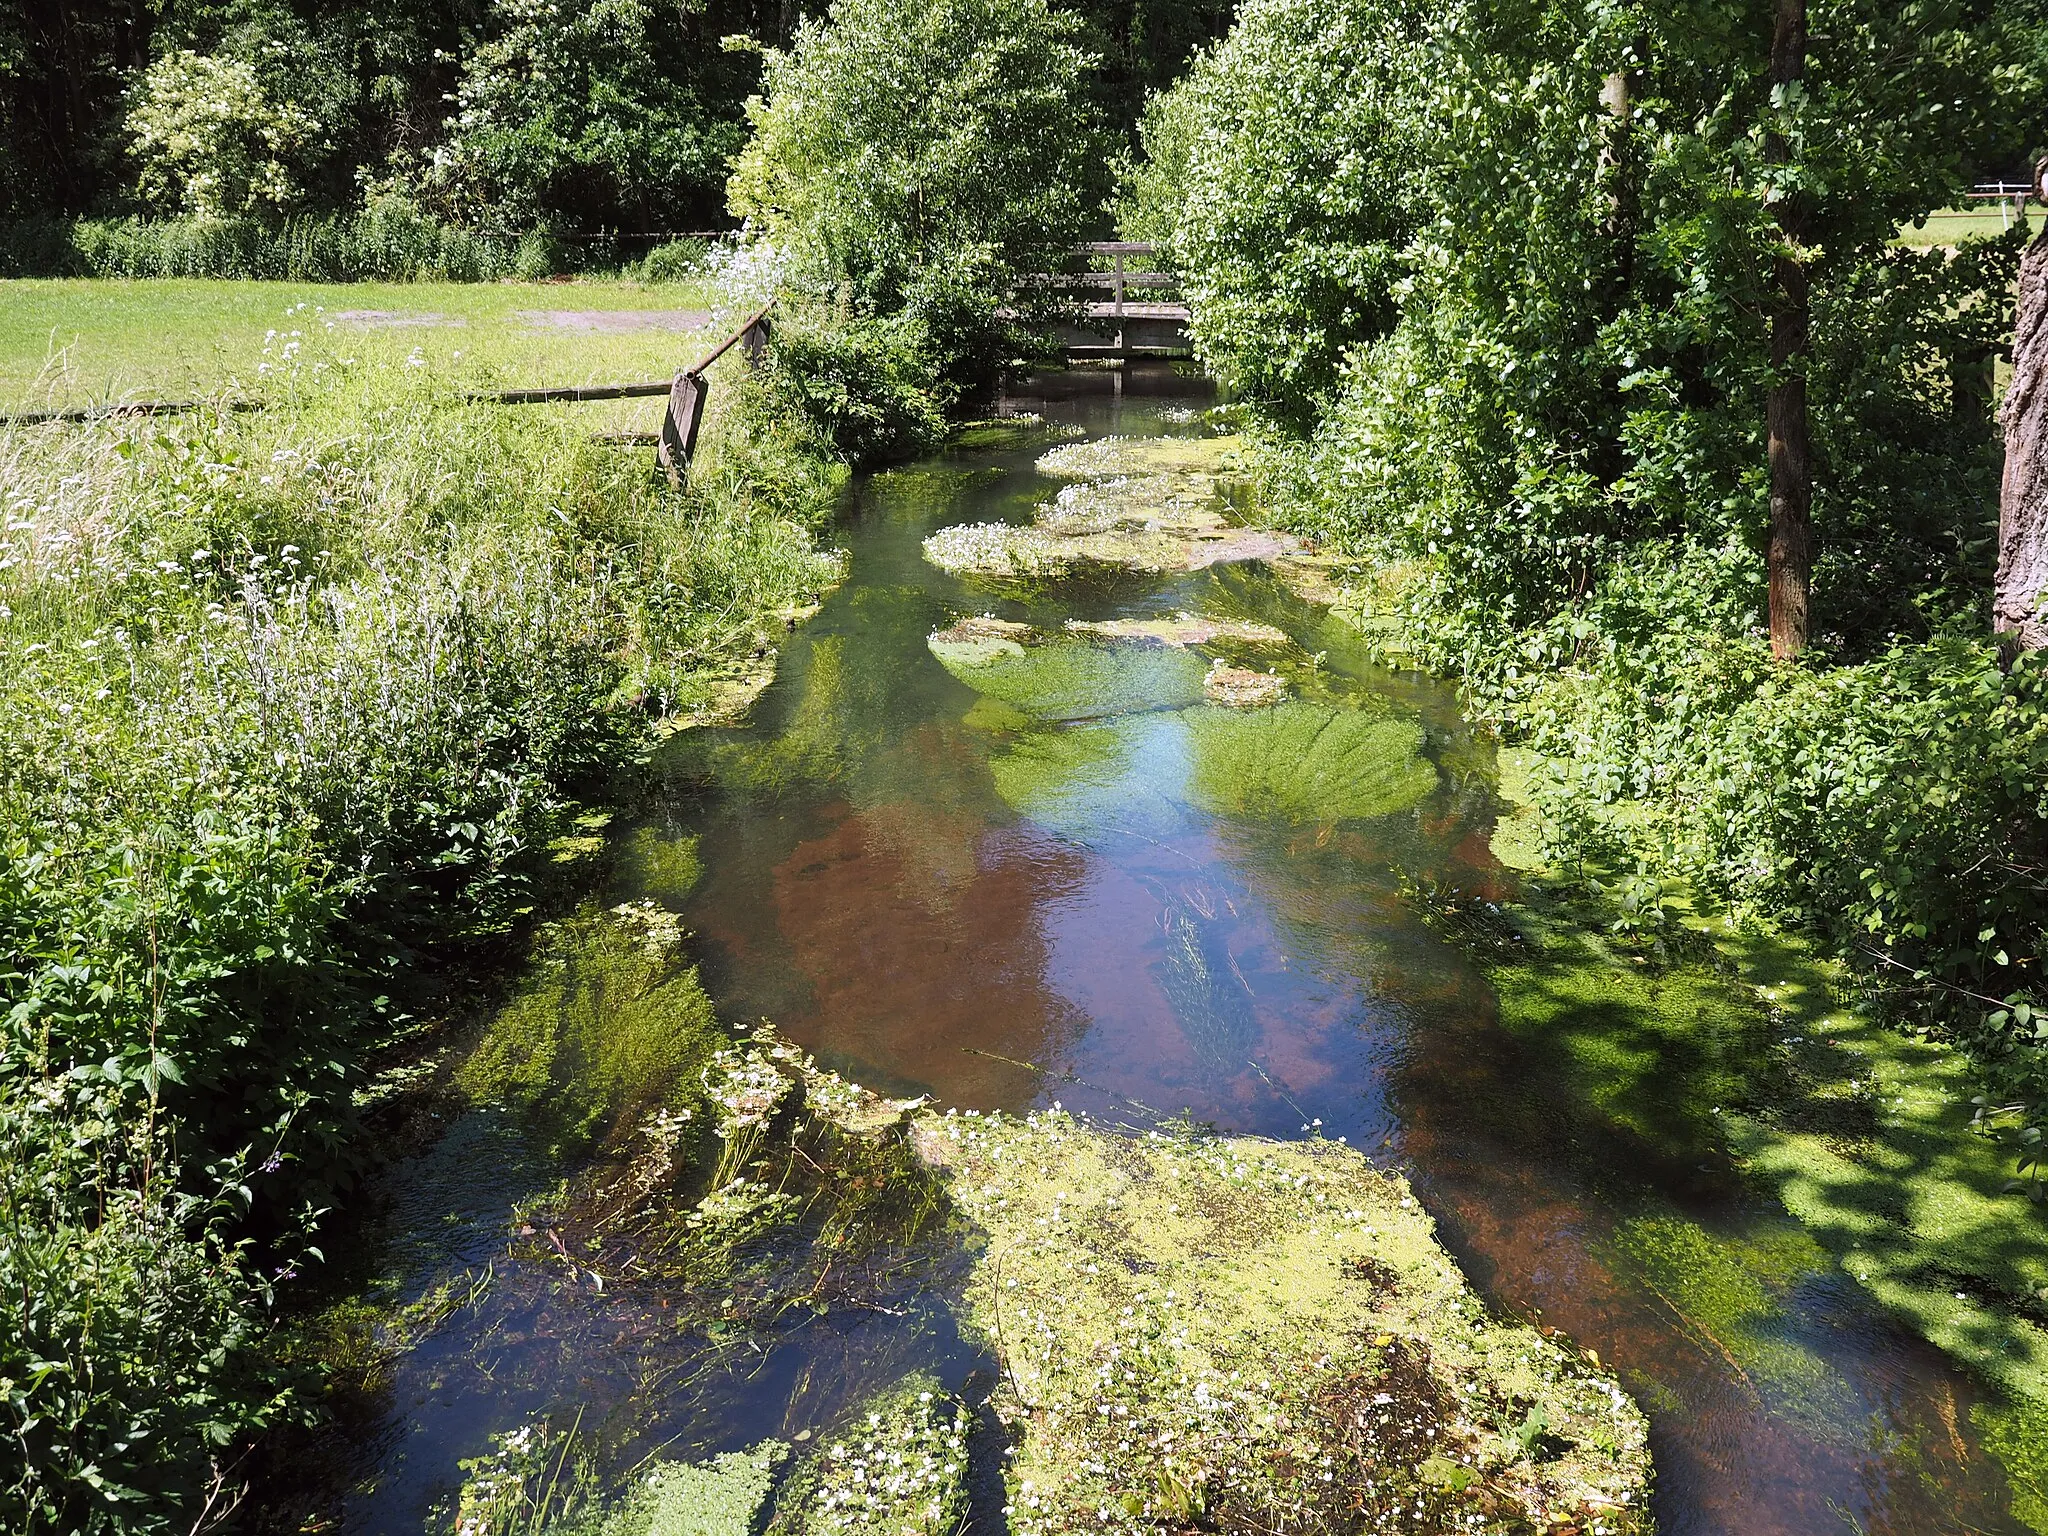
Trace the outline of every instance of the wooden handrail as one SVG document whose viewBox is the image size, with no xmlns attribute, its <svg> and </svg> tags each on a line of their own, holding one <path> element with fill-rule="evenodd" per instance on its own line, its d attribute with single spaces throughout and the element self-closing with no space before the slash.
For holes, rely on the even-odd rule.
<svg viewBox="0 0 2048 1536">
<path fill-rule="evenodd" d="M 754 314 L 740 327 L 703 358 L 670 379 L 611 385 L 558 386 L 474 392 L 464 397 L 472 403 L 523 404 L 592 401 L 659 396 L 669 394 L 680 377 L 698 378 L 732 347 L 737 344 L 765 320 L 774 305 L 772 301 Z"/>
<path fill-rule="evenodd" d="M 472 392 L 463 397 L 470 403 L 522 404 L 608 400 L 664 395 L 672 388 L 673 379 L 610 385 L 542 387 L 493 391 Z"/>
<path fill-rule="evenodd" d="M 772 299 L 699 362 L 684 372 L 689 377 L 698 377 L 728 351 L 764 322 L 775 304 Z"/>
<path fill-rule="evenodd" d="M 238 412 L 260 409 L 261 402 L 246 400 L 221 401 L 199 400 L 174 401 L 148 400 L 87 407 L 27 411 L 0 416 L 0 425 L 32 425 L 54 423 L 81 423 L 112 416 L 175 414 L 208 408 Z"/>
</svg>

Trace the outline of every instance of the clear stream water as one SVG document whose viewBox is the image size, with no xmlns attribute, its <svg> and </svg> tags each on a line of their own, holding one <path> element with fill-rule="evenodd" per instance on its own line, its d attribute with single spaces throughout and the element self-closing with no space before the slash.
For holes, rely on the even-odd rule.
<svg viewBox="0 0 2048 1536">
<path fill-rule="evenodd" d="M 1045 444 L 951 454 L 859 485 L 843 528 L 851 575 L 783 649 L 776 679 L 744 729 L 686 735 L 665 756 L 654 836 L 695 840 L 704 873 L 679 910 L 722 1016 L 767 1019 L 830 1066 L 883 1091 L 928 1093 L 945 1105 L 1017 1111 L 1056 1100 L 1115 1118 L 1134 1100 L 1240 1132 L 1297 1137 L 1309 1121 L 1407 1172 L 1474 1284 L 1500 1309 L 1560 1328 L 1615 1369 L 1652 1415 L 1659 1527 L 1670 1534 L 2014 1531 L 2003 1474 L 1971 1436 L 1972 1386 L 1933 1350 L 1886 1320 L 1828 1263 L 1782 1265 L 1750 1299 L 1739 1354 L 1626 1259 L 1616 1236 L 1630 1224 L 1688 1224 L 1714 1252 L 1799 1252 L 1798 1230 L 1707 1146 L 1679 1158 L 1638 1148 L 1500 1027 L 1487 981 L 1404 902 L 1400 874 L 1500 896 L 1510 891 L 1490 848 L 1492 755 L 1440 686 L 1370 666 L 1339 630 L 1250 565 L 1172 577 L 1076 579 L 1023 603 L 944 575 L 921 557 L 925 534 L 951 523 L 1023 519 L 1056 487 L 1032 469 Z M 377 1429 L 357 1446 L 340 1528 L 360 1536 L 411 1536 L 428 1525 L 490 1436 L 541 1415 L 580 1420 L 628 1466 L 645 1454 L 694 1455 L 818 1427 L 863 1392 L 921 1364 L 966 1387 L 988 1362 L 957 1336 L 943 1302 L 927 1297 L 887 1312 L 834 1312 L 713 1362 L 666 1320 L 657 1288 L 577 1286 L 508 1246 L 513 1208 L 560 1178 L 506 1120 L 478 1111 L 390 1174 L 384 1261 L 412 1298 L 490 1267 L 491 1281 L 399 1360 Z M 991 769 L 1006 735 L 971 717 L 978 697 L 932 658 L 928 634 L 985 611 L 1037 624 L 1185 611 L 1255 618 L 1287 630 L 1358 702 L 1420 723 L 1438 787 L 1408 813 L 1320 829 L 1206 814 L 1174 793 L 1188 772 L 1183 738 L 1163 729 L 1093 772 L 1042 787 L 1026 817 L 999 795 Z M 1136 370 L 1045 378 L 1006 403 L 1098 434 L 1193 433 L 1187 380 Z"/>
</svg>

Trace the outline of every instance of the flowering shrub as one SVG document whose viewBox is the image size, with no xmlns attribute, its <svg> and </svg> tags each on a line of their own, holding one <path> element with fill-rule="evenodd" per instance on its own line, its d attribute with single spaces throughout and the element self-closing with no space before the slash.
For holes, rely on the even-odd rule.
<svg viewBox="0 0 2048 1536">
<path fill-rule="evenodd" d="M 127 117 L 131 153 L 140 165 L 139 191 L 150 201 L 206 219 L 288 207 L 299 194 L 288 165 L 294 153 L 321 131 L 318 122 L 296 104 L 271 100 L 250 61 L 182 50 L 159 57 L 144 74 Z"/>
</svg>

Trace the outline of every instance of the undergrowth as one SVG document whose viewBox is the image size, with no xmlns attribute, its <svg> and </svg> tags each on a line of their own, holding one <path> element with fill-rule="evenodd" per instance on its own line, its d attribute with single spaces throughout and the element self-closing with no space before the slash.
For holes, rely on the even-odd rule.
<svg viewBox="0 0 2048 1536">
<path fill-rule="evenodd" d="M 705 472 L 679 497 L 642 456 L 590 441 L 567 418 L 468 404 L 424 367 L 349 366 L 291 338 L 266 355 L 267 410 L 1 428 L 0 754 L 0 1131 L 0 1525 L 20 1532 L 203 1529 L 232 1509 L 250 1436 L 296 1408 L 264 1352 L 269 1303 L 320 1257 L 319 1220 L 347 1199 L 368 1155 L 360 1133 L 372 1064 L 427 1016 L 419 960 L 489 955 L 556 892 L 553 846 L 645 747 L 660 721 L 707 707 L 767 652 L 769 612 L 804 600 L 835 574 L 812 541 L 837 479 L 794 453 L 775 421 L 745 419 L 747 391 L 736 389 L 706 435 Z"/>
</svg>

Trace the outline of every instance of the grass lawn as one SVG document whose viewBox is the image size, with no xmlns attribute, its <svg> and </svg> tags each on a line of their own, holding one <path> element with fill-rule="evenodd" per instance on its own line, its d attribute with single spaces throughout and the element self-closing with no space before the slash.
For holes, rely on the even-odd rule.
<svg viewBox="0 0 2048 1536">
<path fill-rule="evenodd" d="M 0 410 L 195 393 L 231 385 L 251 394 L 263 392 L 266 342 L 276 350 L 296 332 L 303 333 L 303 352 L 370 362 L 398 361 L 416 353 L 423 365 L 470 386 L 598 383 L 663 378 L 695 358 L 706 343 L 714 297 L 707 283 L 647 284 L 629 281 L 325 284 L 257 281 L 70 279 L 0 281 Z M 590 412 L 597 428 L 646 427 L 658 416 L 659 401 L 633 401 Z"/>
<path fill-rule="evenodd" d="M 1900 227 L 1897 244 L 1915 246 L 1953 245 L 1970 236 L 1996 236 L 2010 226 L 2011 216 L 1996 204 L 1981 204 L 1970 208 L 1938 210 L 1930 214 L 1919 227 L 1910 224 Z"/>
</svg>

